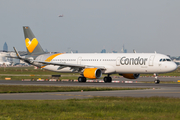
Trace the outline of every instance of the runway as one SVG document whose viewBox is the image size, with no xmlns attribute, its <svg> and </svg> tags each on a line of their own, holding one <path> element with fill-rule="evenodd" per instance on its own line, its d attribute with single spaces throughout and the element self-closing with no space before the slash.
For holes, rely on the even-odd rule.
<svg viewBox="0 0 180 120">
<path fill-rule="evenodd" d="M 136 80 L 140 82 L 140 83 L 88 83 L 68 82 L 56 82 L 44 81 L 40 82 L 36 81 L 13 81 L 15 80 L 8 81 L 4 80 L 0 80 L 0 85 L 39 85 L 58 86 L 84 86 L 103 87 L 124 87 L 143 88 L 149 88 L 151 89 L 139 90 L 128 90 L 108 91 L 100 91 L 76 92 L 55 92 L 37 93 L 16 93 L 4 94 L 0 94 L 0 100 L 59 100 L 72 99 L 76 98 L 77 99 L 81 99 L 95 97 L 107 96 L 122 97 L 148 97 L 157 96 L 162 97 L 160 96 L 167 97 L 175 97 L 180 98 L 180 84 L 163 84 L 145 83 L 141 83 L 142 80 L 143 81 L 149 81 L 149 80 L 153 81 L 153 78 L 143 78 L 139 80 Z M 176 81 L 180 78 L 161 78 L 161 81 Z"/>
</svg>

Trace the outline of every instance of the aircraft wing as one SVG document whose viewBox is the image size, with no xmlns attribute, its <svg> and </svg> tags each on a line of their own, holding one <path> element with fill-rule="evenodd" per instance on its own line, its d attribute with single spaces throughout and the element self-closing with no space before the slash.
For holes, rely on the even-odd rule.
<svg viewBox="0 0 180 120">
<path fill-rule="evenodd" d="M 5 56 L 5 57 L 10 58 L 20 59 L 17 57 L 9 56 Z"/>
<path fill-rule="evenodd" d="M 33 60 L 25 58 L 22 58 L 18 52 L 15 47 L 13 47 L 17 56 L 16 58 L 20 59 L 28 63 L 32 64 L 34 62 L 41 63 L 44 65 L 42 66 L 51 65 L 59 66 L 58 70 L 59 69 L 63 69 L 61 68 L 69 67 L 74 71 L 80 71 L 85 68 L 98 68 L 103 70 L 107 69 L 103 66 L 86 65 L 76 64 L 65 63 L 53 62 L 49 62 L 41 61 Z"/>
<path fill-rule="evenodd" d="M 22 60 L 28 63 L 32 63 L 33 61 L 33 60 L 25 58 L 22 58 L 18 52 L 15 47 L 13 47 L 15 52 L 17 56 L 18 57 L 12 57 L 10 58 L 14 58 Z"/>
<path fill-rule="evenodd" d="M 75 64 L 65 63 L 51 62 L 38 61 L 34 61 L 40 63 L 41 63 L 45 65 L 54 65 L 62 67 L 62 68 L 67 67 L 71 67 L 72 69 L 75 68 L 82 68 L 82 69 L 86 68 L 90 68 L 94 67 L 92 68 L 106 69 L 104 66 L 100 66 L 88 65 Z"/>
</svg>

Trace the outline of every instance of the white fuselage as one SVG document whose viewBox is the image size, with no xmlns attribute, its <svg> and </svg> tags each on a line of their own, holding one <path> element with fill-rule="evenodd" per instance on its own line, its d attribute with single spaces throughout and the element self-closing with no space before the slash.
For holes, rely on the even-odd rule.
<svg viewBox="0 0 180 120">
<path fill-rule="evenodd" d="M 41 55 L 36 58 L 36 60 L 42 61 L 46 61 L 60 63 L 77 64 L 91 66 L 89 65 L 103 67 L 106 69 L 102 72 L 105 74 L 112 74 L 117 73 L 121 74 L 126 73 L 164 73 L 174 71 L 177 67 L 177 66 L 173 61 L 172 62 L 168 56 L 162 54 L 152 53 L 84 53 L 72 54 L 60 54 L 59 55 L 47 54 Z M 43 67 L 45 69 L 57 72 L 72 72 L 72 70 L 70 67 L 66 67 L 58 70 L 59 66 L 53 65 L 45 65 L 47 66 Z"/>
</svg>

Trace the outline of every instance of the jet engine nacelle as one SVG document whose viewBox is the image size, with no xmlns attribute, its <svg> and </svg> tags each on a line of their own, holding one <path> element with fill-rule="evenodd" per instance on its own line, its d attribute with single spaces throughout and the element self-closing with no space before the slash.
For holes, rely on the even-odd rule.
<svg viewBox="0 0 180 120">
<path fill-rule="evenodd" d="M 121 75 L 125 78 L 131 79 L 135 79 L 139 78 L 140 74 L 119 74 Z"/>
<path fill-rule="evenodd" d="M 85 68 L 83 74 L 84 77 L 92 79 L 97 79 L 101 77 L 102 73 L 102 71 L 100 69 L 96 68 Z"/>
</svg>

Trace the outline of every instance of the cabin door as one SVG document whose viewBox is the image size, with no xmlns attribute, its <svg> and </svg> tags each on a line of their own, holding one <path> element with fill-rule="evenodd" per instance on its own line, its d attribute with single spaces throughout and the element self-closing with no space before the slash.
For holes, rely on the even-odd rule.
<svg viewBox="0 0 180 120">
<path fill-rule="evenodd" d="M 77 64 L 81 64 L 81 61 L 82 57 L 78 57 L 78 59 Z"/>
<path fill-rule="evenodd" d="M 117 57 L 116 60 L 116 66 L 120 66 L 120 57 Z"/>
<path fill-rule="evenodd" d="M 150 55 L 149 62 L 149 66 L 153 66 L 154 58 L 155 56 L 153 54 L 151 57 Z"/>
</svg>

